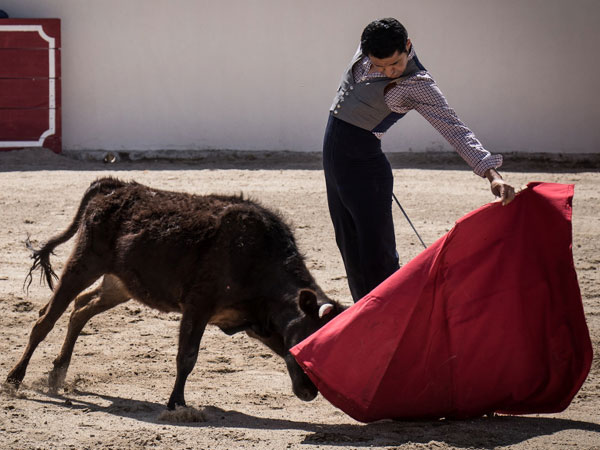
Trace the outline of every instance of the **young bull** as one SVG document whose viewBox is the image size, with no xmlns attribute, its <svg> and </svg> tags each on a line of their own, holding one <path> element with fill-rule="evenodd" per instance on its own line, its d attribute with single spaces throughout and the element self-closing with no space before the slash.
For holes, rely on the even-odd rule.
<svg viewBox="0 0 600 450">
<path fill-rule="evenodd" d="M 288 350 L 343 310 L 341 305 L 327 298 L 311 276 L 296 246 L 292 232 L 276 214 L 254 202 L 237 197 L 211 195 L 203 196 L 156 190 L 133 182 L 127 183 L 111 178 L 102 178 L 91 184 L 84 196 L 75 217 L 67 230 L 51 239 L 33 255 L 34 263 L 29 274 L 40 266 L 51 288 L 54 274 L 48 258 L 55 248 L 77 234 L 77 241 L 50 300 L 40 313 L 40 318 L 34 326 L 22 358 L 9 373 L 6 382 L 19 387 L 33 352 L 76 296 L 102 276 L 101 286 L 76 298 L 65 341 L 49 377 L 50 389 L 57 390 L 64 381 L 76 339 L 87 321 L 92 317 L 132 298 L 164 312 L 181 312 L 176 382 L 167 406 L 171 409 L 184 404 L 184 384 L 196 361 L 202 336 L 207 324 L 215 324 L 228 334 L 243 331 L 260 340 L 285 359 L 295 395 L 308 402 L 316 396 L 317 390 L 292 357 Z"/>
</svg>

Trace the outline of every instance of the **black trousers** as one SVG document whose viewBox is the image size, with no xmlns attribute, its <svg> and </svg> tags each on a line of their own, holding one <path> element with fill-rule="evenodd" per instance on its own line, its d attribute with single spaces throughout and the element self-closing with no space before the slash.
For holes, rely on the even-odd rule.
<svg viewBox="0 0 600 450">
<path fill-rule="evenodd" d="M 391 208 L 392 204 L 393 178 L 390 164 L 382 151 L 380 140 L 370 132 L 340 120 L 330 115 L 325 134 L 323 149 L 323 162 L 326 182 L 328 205 L 335 232 L 336 241 L 342 256 L 352 297 L 355 302 L 359 300 L 399 268 L 398 257 L 396 250 L 394 228 Z"/>
</svg>

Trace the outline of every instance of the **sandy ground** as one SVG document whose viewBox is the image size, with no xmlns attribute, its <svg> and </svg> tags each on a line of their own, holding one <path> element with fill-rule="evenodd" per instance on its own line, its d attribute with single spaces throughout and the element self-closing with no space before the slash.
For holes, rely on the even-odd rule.
<svg viewBox="0 0 600 450">
<path fill-rule="evenodd" d="M 294 397 L 283 361 L 242 333 L 229 337 L 210 326 L 203 339 L 198 362 L 186 385 L 186 399 L 204 421 L 192 423 L 171 423 L 160 418 L 174 381 L 178 315 L 157 312 L 131 301 L 91 320 L 76 347 L 65 390 L 58 397 L 47 394 L 46 377 L 65 335 L 67 315 L 63 316 L 33 356 L 22 389 L 16 394 L 3 390 L 0 394 L 0 448 L 58 448 L 281 449 L 393 448 L 398 449 L 435 448 L 443 449 L 488 448 L 600 448 L 600 361 L 596 355 L 589 378 L 569 408 L 558 415 L 504 416 L 464 421 L 403 422 L 383 421 L 367 425 L 355 421 L 320 397 L 306 404 Z M 300 247 L 316 280 L 331 297 L 350 305 L 344 272 L 328 217 L 323 177 L 317 162 L 280 159 L 177 162 L 117 162 L 113 164 L 73 160 L 44 151 L 26 150 L 0 153 L 0 375 L 1 381 L 21 355 L 39 310 L 48 300 L 50 291 L 35 280 L 27 295 L 22 286 L 31 262 L 23 242 L 29 234 L 34 242 L 42 242 L 68 225 L 87 186 L 97 177 L 111 175 L 160 188 L 198 193 L 243 193 L 281 212 L 293 224 Z M 472 174 L 465 166 L 451 164 L 449 170 L 426 169 L 429 165 L 395 168 L 396 193 L 427 244 L 448 231 L 459 217 L 493 199 L 485 182 Z M 531 167 L 512 164 L 505 177 L 517 187 L 532 181 L 575 183 L 574 218 L 574 256 L 595 353 L 600 343 L 600 179 L 595 169 L 574 169 L 534 172 Z M 398 209 L 394 209 L 400 259 L 406 262 L 421 252 L 420 244 Z M 61 269 L 71 247 L 66 243 L 53 258 L 55 269 Z"/>
</svg>

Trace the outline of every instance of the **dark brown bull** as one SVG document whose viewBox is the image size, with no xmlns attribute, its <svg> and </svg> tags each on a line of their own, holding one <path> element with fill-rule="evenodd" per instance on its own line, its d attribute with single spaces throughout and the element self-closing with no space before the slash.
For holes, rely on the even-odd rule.
<svg viewBox="0 0 600 450">
<path fill-rule="evenodd" d="M 167 405 L 170 409 L 184 404 L 184 384 L 196 361 L 201 339 L 207 324 L 215 324 L 228 334 L 243 331 L 260 340 L 284 358 L 291 378 L 294 392 L 300 399 L 308 401 L 316 396 L 317 390 L 292 357 L 288 350 L 340 312 L 344 307 L 326 297 L 314 281 L 297 249 L 292 232 L 277 215 L 254 202 L 237 197 L 211 195 L 201 196 L 157 190 L 133 182 L 127 183 L 111 178 L 103 178 L 91 184 L 83 197 L 75 218 L 67 230 L 49 241 L 33 254 L 34 262 L 31 272 L 41 266 L 51 288 L 55 276 L 48 259 L 53 249 L 77 234 L 77 241 L 51 298 L 33 328 L 23 356 L 7 376 L 7 382 L 18 387 L 24 378 L 28 363 L 34 351 L 77 295 L 65 341 L 49 377 L 50 389 L 62 387 L 77 337 L 90 318 L 132 298 L 164 312 L 181 312 L 176 382 Z M 90 292 L 78 295 L 103 275 L 101 286 Z"/>
</svg>

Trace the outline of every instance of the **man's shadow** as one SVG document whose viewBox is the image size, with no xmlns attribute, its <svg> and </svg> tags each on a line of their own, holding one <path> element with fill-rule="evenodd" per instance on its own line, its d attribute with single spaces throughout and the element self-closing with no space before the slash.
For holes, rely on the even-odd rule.
<svg viewBox="0 0 600 450">
<path fill-rule="evenodd" d="M 517 444 L 535 437 L 551 435 L 564 430 L 576 430 L 600 433 L 600 424 L 588 422 L 548 417 L 514 416 L 499 416 L 467 420 L 401 421 L 386 420 L 368 424 L 363 424 L 355 422 L 346 424 L 326 424 L 275 418 L 267 418 L 255 416 L 233 410 L 226 410 L 212 406 L 202 408 L 203 422 L 169 423 L 170 425 L 184 427 L 217 427 L 271 430 L 300 430 L 308 433 L 304 439 L 304 444 L 316 444 L 359 447 L 399 445 L 407 443 L 427 443 L 431 441 L 444 442 L 448 445 L 461 448 L 480 447 L 499 447 Z M 164 405 L 158 403 L 74 390 L 68 397 L 60 395 L 43 399 L 29 399 L 32 401 L 87 412 L 102 412 L 143 422 L 157 424 L 165 424 L 159 417 L 166 409 Z M 107 406 L 100 405 L 91 400 L 85 400 L 89 395 L 111 403 Z"/>
</svg>

